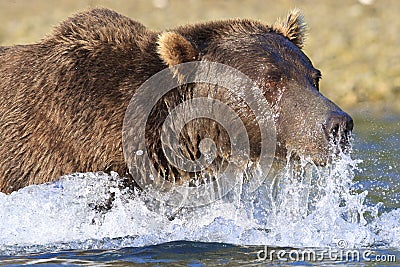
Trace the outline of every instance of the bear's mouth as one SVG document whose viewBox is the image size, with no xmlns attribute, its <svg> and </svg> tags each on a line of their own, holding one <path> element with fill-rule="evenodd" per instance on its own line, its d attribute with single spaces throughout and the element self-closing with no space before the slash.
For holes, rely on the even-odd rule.
<svg viewBox="0 0 400 267">
<path fill-rule="evenodd" d="M 335 132 L 327 138 L 329 143 L 329 147 L 332 152 L 336 155 L 341 153 L 345 153 L 345 154 L 349 153 L 350 149 L 351 149 L 352 137 L 352 132 L 347 130 L 335 129 Z"/>
<path fill-rule="evenodd" d="M 325 166 L 339 159 L 343 155 L 350 155 L 352 148 L 352 131 L 348 130 L 343 130 L 338 128 L 333 130 L 331 134 L 327 136 L 321 136 L 322 142 L 318 144 L 309 143 L 308 145 L 297 145 L 285 144 L 278 142 L 274 159 L 275 161 L 282 162 L 295 161 L 300 162 L 300 161 L 313 163 L 317 166 Z"/>
</svg>

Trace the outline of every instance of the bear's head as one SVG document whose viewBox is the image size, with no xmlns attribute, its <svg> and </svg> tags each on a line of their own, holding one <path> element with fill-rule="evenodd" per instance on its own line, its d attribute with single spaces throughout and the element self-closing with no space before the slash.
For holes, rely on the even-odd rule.
<svg viewBox="0 0 400 267">
<path fill-rule="evenodd" d="M 159 34 L 158 39 L 158 55 L 167 66 L 172 67 L 181 63 L 197 61 L 217 62 L 235 68 L 246 75 L 257 84 L 272 110 L 276 127 L 276 143 L 275 158 L 285 159 L 289 156 L 295 159 L 301 156 L 309 159 L 318 165 L 324 165 L 330 157 L 334 151 L 332 144 L 336 143 L 336 147 L 346 148 L 353 125 L 352 118 L 331 101 L 323 96 L 319 90 L 320 71 L 314 67 L 310 60 L 302 51 L 305 35 L 306 26 L 300 13 L 296 10 L 289 13 L 287 18 L 272 25 L 266 25 L 258 21 L 239 19 L 211 22 L 182 27 Z M 184 153 L 189 158 L 196 159 L 201 138 L 207 137 L 213 139 L 217 145 L 217 153 L 222 160 L 226 156 L 229 145 L 227 133 L 213 122 L 198 118 L 197 122 L 190 122 L 181 134 Z M 247 106 L 233 104 L 241 115 L 241 119 L 248 130 L 250 139 L 251 157 L 256 158 L 260 151 L 260 134 L 254 130 L 258 128 Z M 219 99 L 223 99 L 227 102 L 232 102 L 228 93 L 224 96 L 223 88 L 219 88 L 215 94 L 215 88 L 206 88 L 202 85 L 194 85 L 190 90 L 186 87 L 185 91 L 189 96 L 179 96 L 183 99 L 198 96 L 208 97 L 211 93 Z M 166 162 L 162 155 L 161 147 L 158 143 L 153 150 L 158 162 Z M 152 123 L 153 129 L 148 129 L 151 133 L 150 140 L 155 138 L 157 131 L 154 127 L 156 123 Z M 170 170 L 163 174 L 177 174 L 175 170 Z M 162 170 L 169 169 L 165 164 L 160 164 Z M 210 127 L 211 134 L 203 129 Z M 163 121 L 159 118 L 153 121 Z"/>
</svg>

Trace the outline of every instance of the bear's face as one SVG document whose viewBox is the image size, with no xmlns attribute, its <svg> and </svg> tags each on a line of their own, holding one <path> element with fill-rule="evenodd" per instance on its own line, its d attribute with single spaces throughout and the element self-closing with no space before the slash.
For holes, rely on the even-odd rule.
<svg viewBox="0 0 400 267">
<path fill-rule="evenodd" d="M 218 44 L 219 49 L 212 49 L 213 53 L 202 57 L 212 61 L 216 59 L 220 63 L 226 64 L 239 70 L 255 81 L 269 103 L 274 113 L 277 130 L 277 145 L 276 156 L 286 157 L 289 150 L 305 156 L 311 156 L 315 162 L 320 163 L 321 159 L 330 153 L 328 144 L 329 138 L 324 131 L 323 127 L 331 112 L 341 113 L 339 108 L 323 96 L 319 91 L 319 80 L 322 74 L 312 64 L 306 55 L 294 44 L 282 35 L 275 33 L 266 33 L 257 35 L 237 36 L 230 37 Z M 236 40 L 246 40 L 240 43 Z"/>
<path fill-rule="evenodd" d="M 220 49 L 212 49 L 213 53 L 218 54 L 207 55 L 207 60 L 218 58 L 218 62 L 232 66 L 244 73 L 256 82 L 271 106 L 276 118 L 277 136 L 277 145 L 276 156 L 284 158 L 289 151 L 298 155 L 309 156 L 316 164 L 323 164 L 327 156 L 332 155 L 331 138 L 340 138 L 344 147 L 348 142 L 349 133 L 352 129 L 352 119 L 337 106 L 319 92 L 319 81 L 322 73 L 314 67 L 309 59 L 300 48 L 282 35 L 275 33 L 260 34 L 234 37 L 223 41 L 219 45 Z M 246 42 L 236 42 L 240 39 Z"/>
<path fill-rule="evenodd" d="M 302 155 L 312 160 L 317 164 L 324 164 L 334 150 L 331 144 L 337 142 L 343 147 L 347 146 L 350 132 L 353 126 L 353 120 L 336 105 L 322 95 L 319 91 L 319 81 L 322 75 L 312 64 L 310 60 L 301 50 L 304 38 L 304 24 L 300 15 L 295 12 L 288 15 L 287 20 L 270 27 L 255 22 L 243 20 L 226 21 L 225 23 L 199 26 L 208 29 L 192 30 L 197 33 L 192 35 L 181 29 L 182 34 L 175 32 L 167 32 L 160 37 L 159 46 L 159 53 L 164 62 L 171 66 L 184 62 L 196 60 L 218 62 L 232 67 L 244 73 L 256 83 L 271 107 L 274 114 L 277 133 L 276 158 L 286 158 L 288 154 L 297 156 Z M 252 142 L 255 147 L 259 141 L 256 136 Z"/>
</svg>

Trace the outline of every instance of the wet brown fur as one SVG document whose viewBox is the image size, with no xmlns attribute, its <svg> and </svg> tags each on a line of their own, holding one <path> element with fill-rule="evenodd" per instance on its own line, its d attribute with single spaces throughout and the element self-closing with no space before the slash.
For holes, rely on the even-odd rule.
<svg viewBox="0 0 400 267">
<path fill-rule="evenodd" d="M 274 34 L 293 42 L 297 47 L 302 48 L 304 37 L 304 25 L 298 12 L 291 13 L 286 21 L 270 26 L 256 21 L 241 19 L 209 22 L 181 27 L 162 33 L 149 30 L 139 23 L 107 9 L 95 9 L 75 15 L 56 27 L 52 33 L 36 44 L 7 47 L 0 47 L 0 192 L 9 193 L 28 185 L 52 181 L 65 174 L 76 172 L 103 171 L 117 171 L 122 177 L 128 173 L 123 156 L 121 140 L 122 124 L 126 108 L 135 91 L 145 80 L 166 67 L 187 61 L 204 59 L 219 61 L 218 49 L 230 50 L 220 41 L 223 36 L 234 34 L 226 43 L 237 41 L 240 36 Z M 271 85 L 277 80 L 269 80 Z"/>
</svg>

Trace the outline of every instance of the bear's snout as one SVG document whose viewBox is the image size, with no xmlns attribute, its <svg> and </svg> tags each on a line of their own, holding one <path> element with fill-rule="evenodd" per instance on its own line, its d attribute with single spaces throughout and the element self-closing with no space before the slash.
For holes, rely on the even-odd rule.
<svg viewBox="0 0 400 267">
<path fill-rule="evenodd" d="M 337 145 L 340 144 L 341 148 L 344 149 L 349 145 L 349 137 L 354 125 L 353 120 L 348 114 L 342 111 L 335 111 L 331 112 L 327 115 L 325 123 L 323 125 L 324 132 L 326 137 L 329 142 L 332 142 Z"/>
</svg>

